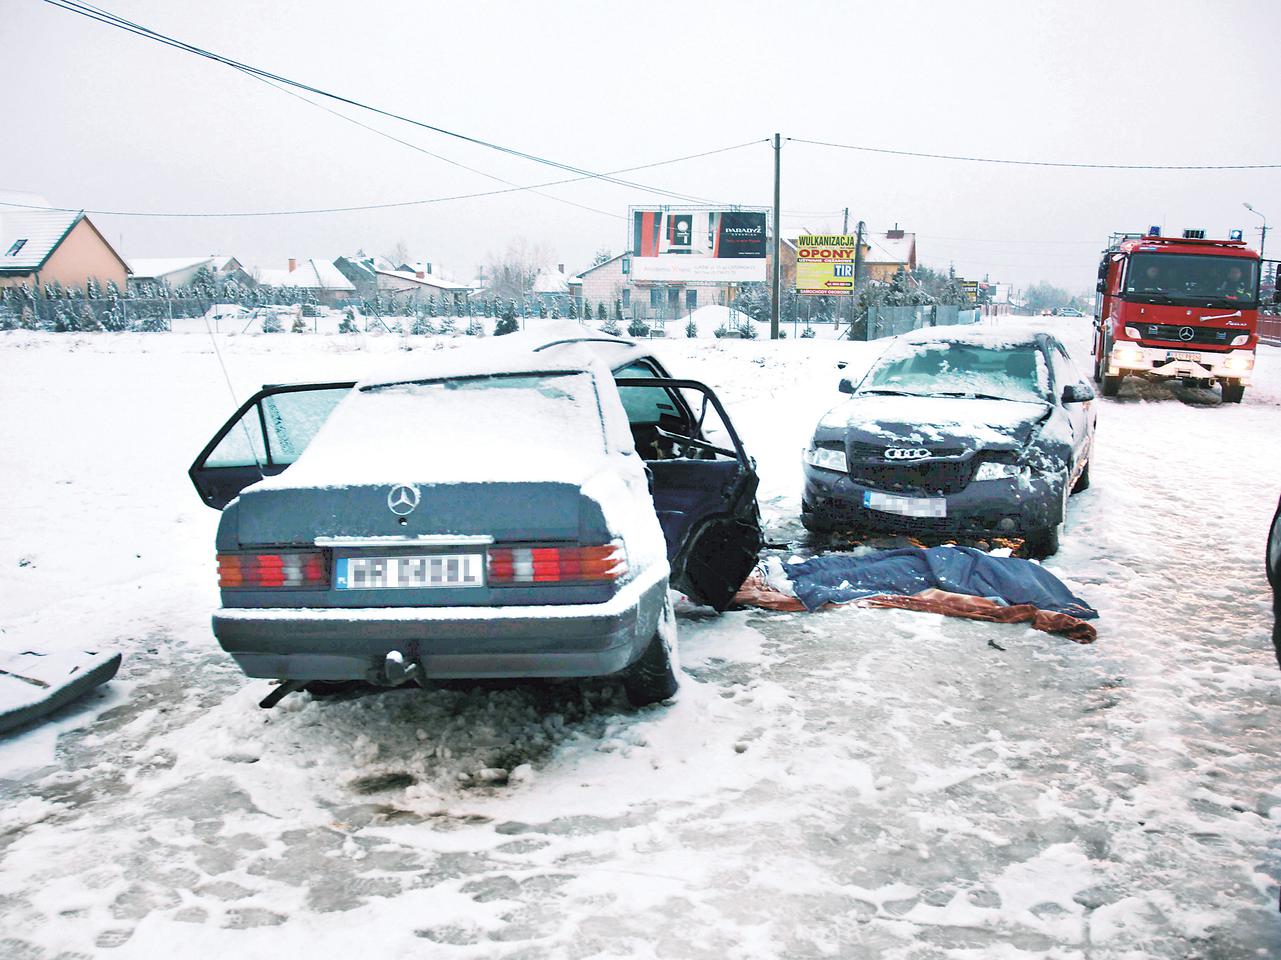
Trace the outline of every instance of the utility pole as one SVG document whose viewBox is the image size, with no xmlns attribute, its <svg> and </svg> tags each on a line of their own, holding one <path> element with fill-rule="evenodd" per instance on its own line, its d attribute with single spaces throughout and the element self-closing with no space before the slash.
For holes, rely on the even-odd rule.
<svg viewBox="0 0 1281 960">
<path fill-rule="evenodd" d="M 849 208 L 845 206 L 844 211 L 842 235 L 848 235 L 849 215 Z"/>
<path fill-rule="evenodd" d="M 854 277 L 854 289 L 857 293 L 860 287 L 864 271 L 864 257 L 863 250 L 865 223 L 860 220 L 857 224 L 857 230 L 855 256 Z"/>
<path fill-rule="evenodd" d="M 1242 204 L 1246 209 L 1262 218 L 1263 224 L 1260 230 L 1261 235 L 1260 248 L 1260 259 L 1265 258 L 1266 236 L 1268 229 L 1266 215 L 1255 209 L 1250 203 L 1247 202 Z"/>
<path fill-rule="evenodd" d="M 781 246 L 781 204 L 780 200 L 781 154 L 781 136 L 777 132 L 774 136 L 774 179 L 772 287 L 770 337 L 774 340 L 779 340 L 781 268 L 780 256 Z"/>
</svg>

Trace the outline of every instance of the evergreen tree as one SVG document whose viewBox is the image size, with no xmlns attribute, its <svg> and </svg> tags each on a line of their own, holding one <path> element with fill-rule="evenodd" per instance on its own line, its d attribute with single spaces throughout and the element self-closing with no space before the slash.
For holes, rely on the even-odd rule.
<svg viewBox="0 0 1281 960">
<path fill-rule="evenodd" d="M 614 304 L 614 320 L 619 323 L 623 320 L 622 303 L 621 298 L 616 298 Z"/>
<path fill-rule="evenodd" d="M 356 322 L 354 309 L 349 306 L 344 310 L 338 329 L 339 334 L 349 334 L 358 332 L 358 328 Z"/>
<path fill-rule="evenodd" d="M 541 318 L 547 318 L 548 314 L 548 309 L 545 301 L 540 300 L 538 303 L 538 316 Z"/>
<path fill-rule="evenodd" d="M 479 337 L 484 335 L 484 328 L 480 319 L 475 317 L 469 317 L 466 333 L 468 336 Z"/>
<path fill-rule="evenodd" d="M 456 336 L 456 324 L 455 319 L 451 316 L 446 316 L 441 321 L 439 327 L 441 335 Z"/>
<path fill-rule="evenodd" d="M 79 320 L 79 329 L 86 332 L 99 332 L 103 330 L 103 326 L 98 320 L 93 308 L 91 304 L 86 301 L 81 306 Z"/>
<path fill-rule="evenodd" d="M 805 339 L 816 338 L 816 332 L 812 326 L 811 327 L 808 322 L 801 332 L 800 337 Z"/>
<path fill-rule="evenodd" d="M 291 332 L 294 333 L 300 334 L 308 332 L 307 326 L 301 312 L 295 317 L 291 326 Z"/>
<path fill-rule="evenodd" d="M 35 313 L 30 304 L 25 304 L 22 308 L 19 320 L 19 328 L 33 331 L 37 329 L 39 325 Z"/>
<path fill-rule="evenodd" d="M 630 322 L 627 328 L 627 332 L 629 336 L 638 338 L 647 336 L 649 332 L 649 327 L 640 317 L 634 317 Z"/>
<path fill-rule="evenodd" d="M 692 339 L 698 337 L 698 330 L 697 325 L 691 314 L 685 327 L 685 333 L 686 337 Z"/>
<path fill-rule="evenodd" d="M 86 281 L 85 295 L 87 299 L 97 299 L 101 298 L 100 286 L 96 278 L 91 277 Z"/>
<path fill-rule="evenodd" d="M 569 300 L 568 309 L 568 317 L 571 319 L 577 320 L 579 316 L 577 302 L 572 296 Z"/>
<path fill-rule="evenodd" d="M 605 321 L 600 328 L 603 332 L 611 336 L 621 336 L 622 330 L 618 320 L 612 317 Z"/>
<path fill-rule="evenodd" d="M 499 336 L 518 332 L 519 326 L 516 315 L 516 307 L 514 299 L 510 301 L 507 309 L 499 320 L 495 328 L 494 335 Z"/>
<path fill-rule="evenodd" d="M 424 313 L 419 313 L 414 320 L 410 330 L 410 334 L 420 336 L 431 335 L 435 333 L 435 329 Z"/>
<path fill-rule="evenodd" d="M 428 300 L 427 310 L 429 318 L 438 316 L 437 301 L 436 296 L 433 294 Z"/>
<path fill-rule="evenodd" d="M 261 326 L 263 333 L 278 333 L 283 332 L 283 327 L 278 315 L 274 312 L 270 312 L 263 320 Z"/>
<path fill-rule="evenodd" d="M 606 305 L 604 301 L 598 302 L 596 314 L 598 321 L 605 322 L 608 318 L 608 313 Z"/>
</svg>

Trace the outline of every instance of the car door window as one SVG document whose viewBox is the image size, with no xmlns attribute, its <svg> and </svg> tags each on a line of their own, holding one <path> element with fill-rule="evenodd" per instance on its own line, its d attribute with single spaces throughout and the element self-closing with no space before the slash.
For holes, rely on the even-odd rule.
<svg viewBox="0 0 1281 960">
<path fill-rule="evenodd" d="M 255 404 L 247 410 L 224 436 L 204 460 L 204 466 L 213 468 L 253 466 L 266 463 L 266 454 L 259 406 Z"/>
<path fill-rule="evenodd" d="M 268 442 L 270 462 L 274 464 L 292 464 L 307 446 L 338 403 L 349 393 L 347 387 L 326 390 L 298 391 L 267 396 L 261 402 L 262 416 Z"/>
<path fill-rule="evenodd" d="M 662 387 L 632 387 L 620 391 L 620 396 L 630 424 L 634 426 L 655 425 L 661 422 L 684 419 L 683 412 L 670 392 Z M 614 372 L 616 378 L 651 378 L 661 375 L 650 365 L 642 361 L 635 361 Z"/>
</svg>

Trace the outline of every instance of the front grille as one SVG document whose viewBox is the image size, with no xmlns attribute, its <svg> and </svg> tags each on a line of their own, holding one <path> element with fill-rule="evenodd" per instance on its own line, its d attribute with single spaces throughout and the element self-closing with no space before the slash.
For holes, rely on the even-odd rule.
<svg viewBox="0 0 1281 960">
<path fill-rule="evenodd" d="M 911 447 L 917 446 L 909 441 L 904 441 L 888 444 L 871 444 L 856 441 L 849 445 L 849 459 L 856 461 L 860 460 L 884 462 L 885 450 L 893 448 Z M 960 457 L 965 452 L 963 448 L 930 448 L 930 455 L 935 458 L 954 457 Z"/>
<path fill-rule="evenodd" d="M 1163 342 L 1193 345 L 1219 346 L 1226 347 L 1233 338 L 1249 331 L 1242 329 L 1205 327 L 1189 325 L 1161 324 L 1131 324 L 1141 333 L 1141 340 L 1154 340 Z M 1181 331 L 1192 331 L 1191 339 L 1185 339 L 1179 335 Z"/>
<path fill-rule="evenodd" d="M 885 491 L 911 493 L 925 495 L 947 495 L 961 492 L 972 480 L 975 461 L 971 459 L 961 460 L 935 460 L 902 464 L 879 462 L 852 463 L 849 471 L 851 478 L 866 486 Z"/>
</svg>

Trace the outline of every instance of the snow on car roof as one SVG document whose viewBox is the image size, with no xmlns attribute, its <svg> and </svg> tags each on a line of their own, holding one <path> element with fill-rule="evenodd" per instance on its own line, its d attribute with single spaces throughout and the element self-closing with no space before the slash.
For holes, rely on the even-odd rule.
<svg viewBox="0 0 1281 960">
<path fill-rule="evenodd" d="M 564 321 L 539 325 L 536 329 L 502 336 L 474 340 L 456 349 L 445 351 L 414 351 L 390 362 L 356 385 L 363 390 L 382 385 L 466 377 L 537 372 L 567 372 L 596 370 L 598 363 L 609 369 L 629 360 L 632 353 L 644 354 L 644 349 L 631 341 L 611 336 L 573 321 Z"/>
<path fill-rule="evenodd" d="M 1043 334 L 1033 332 L 1014 334 L 984 327 L 959 327 L 947 326 L 913 331 L 896 338 L 894 345 L 914 345 L 936 343 L 953 343 L 970 344 L 997 348 L 1019 346 L 1033 346 Z"/>
</svg>

